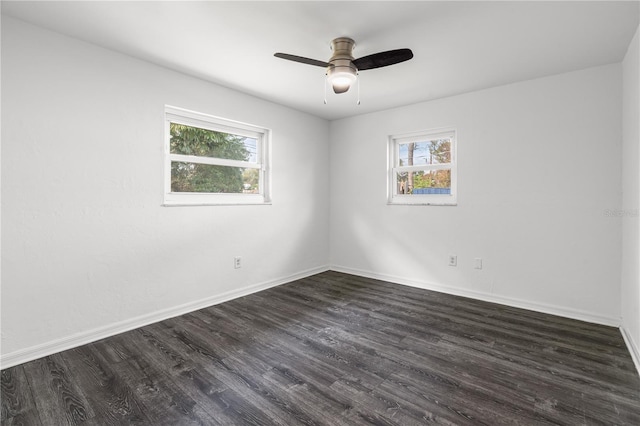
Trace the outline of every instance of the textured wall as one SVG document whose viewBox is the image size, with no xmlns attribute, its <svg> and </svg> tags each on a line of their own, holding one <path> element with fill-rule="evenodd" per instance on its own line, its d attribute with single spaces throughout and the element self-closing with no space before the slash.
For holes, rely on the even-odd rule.
<svg viewBox="0 0 640 426">
<path fill-rule="evenodd" d="M 328 125 L 327 121 L 72 39 L 3 16 L 2 29 L 2 255 L 2 352 L 7 354 L 106 327 L 184 304 L 233 292 L 259 283 L 273 282 L 326 267 L 328 260 Z M 164 108 L 165 103 L 272 129 L 272 205 L 191 207 L 162 207 Z M 243 257 L 243 268 L 233 269 L 233 256 Z"/>
<path fill-rule="evenodd" d="M 338 269 L 523 306 L 609 324 L 620 324 L 620 219 L 608 215 L 608 211 L 620 207 L 621 109 L 621 65 L 615 64 L 493 88 L 469 94 L 331 122 L 331 263 Z M 456 127 L 458 142 L 458 205 L 454 207 L 386 205 L 387 135 L 443 127 Z M 458 267 L 447 266 L 447 254 L 458 254 Z M 473 269 L 475 257 L 483 259 L 483 270 Z"/>
<path fill-rule="evenodd" d="M 622 224 L 622 324 L 635 350 L 637 366 L 640 370 L 640 234 L 639 219 L 640 198 L 640 53 L 639 30 L 630 45 L 623 63 L 623 143 L 622 184 L 623 199 L 620 217 Z"/>
</svg>

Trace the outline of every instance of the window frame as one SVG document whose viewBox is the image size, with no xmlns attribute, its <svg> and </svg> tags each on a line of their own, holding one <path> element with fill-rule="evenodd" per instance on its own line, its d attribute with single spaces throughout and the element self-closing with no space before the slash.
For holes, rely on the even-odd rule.
<svg viewBox="0 0 640 426">
<path fill-rule="evenodd" d="M 164 181 L 163 206 L 203 205 L 248 205 L 271 204 L 270 191 L 270 166 L 269 168 L 271 130 L 266 128 L 172 106 L 165 105 L 164 132 Z M 254 169 L 259 169 L 259 194 L 234 193 L 171 192 L 171 165 L 173 161 Z M 256 162 L 209 157 L 175 154 L 170 152 L 170 123 L 174 123 L 219 132 L 252 138 L 256 138 Z"/>
<path fill-rule="evenodd" d="M 389 205 L 423 205 L 446 206 L 457 206 L 457 132 L 455 128 L 448 127 L 394 135 L 389 135 L 388 140 L 388 175 L 387 196 Z M 430 170 L 451 170 L 451 181 L 450 194 L 397 194 L 398 183 L 397 174 L 403 171 L 428 171 Z M 415 142 L 422 142 L 444 138 L 451 139 L 450 163 L 404 166 L 399 166 L 400 152 L 399 145 Z"/>
</svg>

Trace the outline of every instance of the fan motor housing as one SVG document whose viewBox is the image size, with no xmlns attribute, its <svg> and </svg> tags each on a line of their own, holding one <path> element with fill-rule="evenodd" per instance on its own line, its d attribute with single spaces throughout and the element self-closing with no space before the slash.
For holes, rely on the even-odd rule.
<svg viewBox="0 0 640 426">
<path fill-rule="evenodd" d="M 346 37 L 340 37 L 332 40 L 331 44 L 331 48 L 334 52 L 332 56 L 329 61 L 330 64 L 336 67 L 349 67 L 355 69 L 355 66 L 351 65 L 354 58 L 352 55 L 353 48 L 355 47 L 355 43 L 353 39 Z"/>
<path fill-rule="evenodd" d="M 350 59 L 353 59 L 352 52 L 356 42 L 352 39 L 347 37 L 340 37 L 332 40 L 331 44 L 331 48 L 334 53 L 331 59 L 336 59 L 345 56 Z"/>
<path fill-rule="evenodd" d="M 331 48 L 334 52 L 329 61 L 330 66 L 327 71 L 327 75 L 330 77 L 338 74 L 345 75 L 351 75 L 355 76 L 357 72 L 357 69 L 353 63 L 354 58 L 352 54 L 353 49 L 355 46 L 355 42 L 353 39 L 346 37 L 340 37 L 331 41 Z"/>
</svg>

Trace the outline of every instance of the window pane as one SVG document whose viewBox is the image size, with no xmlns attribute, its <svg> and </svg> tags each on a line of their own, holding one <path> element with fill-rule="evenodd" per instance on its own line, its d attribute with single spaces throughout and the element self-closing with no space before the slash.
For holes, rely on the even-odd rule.
<svg viewBox="0 0 640 426">
<path fill-rule="evenodd" d="M 248 161 L 253 163 L 257 163 L 257 139 L 220 132 L 174 123 L 170 123 L 170 153 L 175 154 L 190 155 L 235 160 Z"/>
<path fill-rule="evenodd" d="M 426 194 L 451 194 L 451 169 L 439 170 L 412 172 L 401 172 L 397 173 L 397 184 L 396 193 L 400 195 L 405 194 L 409 195 Z"/>
<path fill-rule="evenodd" d="M 425 164 L 445 164 L 451 162 L 451 142 L 450 138 L 445 138 L 441 139 L 436 139 L 418 142 L 406 143 L 402 143 L 398 145 L 399 151 L 399 166 L 403 166 Z"/>
<path fill-rule="evenodd" d="M 259 182 L 260 169 L 233 167 L 182 162 L 171 162 L 171 192 L 223 193 L 235 193 L 256 194 L 260 193 Z"/>
</svg>

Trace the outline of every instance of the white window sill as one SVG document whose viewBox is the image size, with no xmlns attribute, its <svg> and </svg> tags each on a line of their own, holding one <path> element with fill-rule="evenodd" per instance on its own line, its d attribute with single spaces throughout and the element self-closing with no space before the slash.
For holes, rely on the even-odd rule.
<svg viewBox="0 0 640 426">
<path fill-rule="evenodd" d="M 266 199 L 264 195 L 256 194 L 207 194 L 185 193 L 170 193 L 165 195 L 162 206 L 168 207 L 179 206 L 209 206 L 232 205 L 272 205 L 271 200 Z"/>
<path fill-rule="evenodd" d="M 455 203 L 447 203 L 425 202 L 411 202 L 413 203 L 405 202 L 389 202 L 386 204 L 391 205 L 396 205 L 417 206 L 456 206 L 459 204 Z"/>
<path fill-rule="evenodd" d="M 447 199 L 440 198 L 440 199 L 429 197 L 428 198 L 412 195 L 414 196 L 408 195 L 410 196 L 396 196 L 392 199 L 388 201 L 387 205 L 408 205 L 431 206 L 458 206 L 457 200 L 447 196 Z"/>
</svg>

